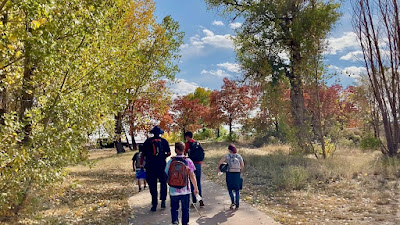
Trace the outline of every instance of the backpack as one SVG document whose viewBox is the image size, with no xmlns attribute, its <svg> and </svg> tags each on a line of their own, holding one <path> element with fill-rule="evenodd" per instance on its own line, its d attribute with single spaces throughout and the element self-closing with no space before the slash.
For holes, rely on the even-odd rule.
<svg viewBox="0 0 400 225">
<path fill-rule="evenodd" d="M 139 152 L 135 154 L 134 157 L 136 159 L 132 159 L 135 160 L 135 167 L 137 168 L 141 168 L 140 163 L 140 162 L 143 152 Z M 143 162 L 143 168 L 145 165 L 145 159 Z"/>
<path fill-rule="evenodd" d="M 153 154 L 151 155 L 155 156 L 159 156 L 161 152 L 162 154 L 163 152 L 162 139 L 160 138 L 156 139 L 153 139 L 151 142 L 153 150 Z"/>
<path fill-rule="evenodd" d="M 189 171 L 190 171 L 187 165 L 187 162 L 185 157 L 173 157 L 168 170 L 168 185 L 175 188 L 183 188 L 187 186 L 188 185 Z"/>
<path fill-rule="evenodd" d="M 194 162 L 200 162 L 204 160 L 205 154 L 203 149 L 199 142 L 191 142 L 190 145 L 188 153 L 188 157 Z"/>
<path fill-rule="evenodd" d="M 240 172 L 241 170 L 240 161 L 237 155 L 235 154 L 229 154 L 228 157 L 229 172 Z"/>
</svg>

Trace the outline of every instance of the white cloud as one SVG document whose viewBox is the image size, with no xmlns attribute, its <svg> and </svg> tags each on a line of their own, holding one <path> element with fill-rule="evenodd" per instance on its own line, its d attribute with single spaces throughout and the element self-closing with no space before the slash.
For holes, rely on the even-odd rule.
<svg viewBox="0 0 400 225">
<path fill-rule="evenodd" d="M 360 50 L 356 51 L 350 52 L 345 55 L 341 57 L 340 56 L 340 60 L 341 60 L 358 61 L 362 59 L 363 57 L 363 52 Z"/>
<path fill-rule="evenodd" d="M 337 53 L 349 48 L 358 48 L 360 47 L 357 39 L 357 35 L 353 32 L 344 32 L 343 36 L 338 38 L 329 38 L 327 39 L 328 45 L 327 54 L 331 54 L 333 55 L 337 54 Z"/>
<path fill-rule="evenodd" d="M 212 23 L 212 25 L 219 26 L 224 26 L 224 23 L 221 21 L 215 21 L 215 19 Z"/>
<path fill-rule="evenodd" d="M 171 85 L 171 89 L 175 95 L 186 95 L 195 91 L 196 88 L 200 86 L 199 85 L 193 82 L 189 82 L 183 79 L 178 79 L 175 81 L 177 81 L 176 83 L 172 83 Z"/>
<path fill-rule="evenodd" d="M 329 70 L 330 69 L 336 70 L 340 70 L 342 69 L 338 67 L 333 65 L 328 65 Z"/>
<path fill-rule="evenodd" d="M 354 78 L 358 78 L 362 75 L 360 74 L 366 74 L 367 72 L 366 68 L 365 67 L 361 67 L 351 66 L 352 67 L 347 67 L 343 69 L 343 73 L 349 75 L 349 76 Z"/>
<path fill-rule="evenodd" d="M 217 48 L 224 48 L 233 49 L 233 44 L 232 37 L 230 34 L 220 35 L 216 35 L 211 31 L 207 29 L 204 29 L 203 32 L 206 36 L 200 39 L 201 42 L 205 45 L 210 45 Z"/>
<path fill-rule="evenodd" d="M 238 73 L 240 72 L 240 65 L 235 63 L 224 62 L 226 63 L 217 64 L 217 66 L 225 69 L 229 71 L 229 72 Z"/>
<path fill-rule="evenodd" d="M 225 71 L 220 69 L 216 69 L 218 70 L 203 70 L 202 69 L 201 74 L 207 74 L 219 77 L 228 77 L 232 76 Z"/>
<path fill-rule="evenodd" d="M 196 56 L 200 56 L 208 54 L 207 53 L 206 47 L 210 47 L 226 49 L 233 49 L 234 47 L 232 38 L 233 36 L 229 34 L 221 35 L 216 35 L 211 31 L 207 29 L 203 29 L 203 33 L 204 35 L 203 37 L 197 34 L 189 38 L 190 43 L 183 44 L 181 47 L 181 55 L 185 58 Z"/>
<path fill-rule="evenodd" d="M 231 29 L 236 29 L 242 26 L 242 23 L 238 22 L 234 22 L 236 23 L 230 23 L 229 25 Z"/>
</svg>

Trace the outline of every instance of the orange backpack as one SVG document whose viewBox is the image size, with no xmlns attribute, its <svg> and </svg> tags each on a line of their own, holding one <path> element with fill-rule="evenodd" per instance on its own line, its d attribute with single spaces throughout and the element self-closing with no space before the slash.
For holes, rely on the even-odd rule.
<svg viewBox="0 0 400 225">
<path fill-rule="evenodd" d="M 175 188 L 183 188 L 187 186 L 188 185 L 188 181 L 190 169 L 188 168 L 186 158 L 184 157 L 173 157 L 169 167 L 168 174 L 168 185 Z"/>
</svg>

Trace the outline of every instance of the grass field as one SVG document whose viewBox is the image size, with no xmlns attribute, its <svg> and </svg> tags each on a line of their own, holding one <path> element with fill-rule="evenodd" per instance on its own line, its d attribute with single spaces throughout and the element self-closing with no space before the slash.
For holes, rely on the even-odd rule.
<svg viewBox="0 0 400 225">
<path fill-rule="evenodd" d="M 356 149 L 338 149 L 334 156 L 326 160 L 288 154 L 290 150 L 287 145 L 277 145 L 258 148 L 237 144 L 239 152 L 244 158 L 246 166 L 243 173 L 245 181 L 241 198 L 251 204 L 283 224 L 400 224 L 399 188 L 400 166 L 400 160 L 383 160 L 379 152 L 362 152 Z M 130 213 L 127 198 L 137 192 L 131 165 L 132 152 L 117 155 L 113 150 L 94 150 L 89 152 L 89 158 L 88 163 L 67 168 L 69 174 L 63 181 L 40 193 L 33 193 L 30 204 L 20 216 L 19 221 L 15 224 L 126 224 Z M 227 152 L 227 143 L 211 143 L 203 145 L 206 152 L 206 158 L 203 170 L 208 178 L 225 186 L 225 176 L 217 176 L 216 169 L 218 160 Z"/>
<path fill-rule="evenodd" d="M 32 206 L 27 208 L 27 211 L 36 211 L 33 216 L 21 216 L 18 224 L 126 224 L 129 211 L 127 199 L 134 194 L 138 190 L 134 186 L 134 175 L 132 171 L 132 163 L 131 159 L 134 152 L 129 152 L 117 155 L 114 149 L 109 150 L 94 150 L 89 152 L 89 160 L 87 164 L 66 168 L 69 174 L 64 181 L 54 187 L 50 188 L 43 193 L 38 193 L 32 201 Z"/>
<path fill-rule="evenodd" d="M 238 145 L 239 153 L 243 156 L 246 166 L 244 172 L 245 181 L 242 199 L 255 206 L 283 224 L 400 224 L 399 190 L 400 160 L 382 160 L 380 152 L 368 152 L 364 153 L 359 150 L 343 148 L 338 150 L 333 157 L 324 160 L 311 157 L 297 156 L 288 154 L 290 150 L 288 146 L 282 145 L 269 146 L 257 149 L 242 145 Z M 220 143 L 203 146 L 207 149 L 204 170 L 209 178 L 224 185 L 224 176 L 216 176 L 216 164 L 223 155 L 228 153 L 227 144 Z"/>
</svg>

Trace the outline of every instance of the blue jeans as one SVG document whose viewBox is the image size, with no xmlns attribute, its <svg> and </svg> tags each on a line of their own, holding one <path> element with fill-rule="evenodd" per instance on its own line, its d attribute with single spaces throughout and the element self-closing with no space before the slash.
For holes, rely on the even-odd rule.
<svg viewBox="0 0 400 225">
<path fill-rule="evenodd" d="M 196 177 L 197 184 L 199 192 L 199 195 L 202 197 L 201 179 L 201 177 L 202 168 L 201 164 L 194 164 L 196 169 L 194 172 L 194 173 Z M 197 200 L 194 193 L 194 187 L 191 183 L 192 197 L 192 202 L 195 203 L 197 202 Z"/>
<path fill-rule="evenodd" d="M 235 203 L 236 206 L 239 206 L 239 199 L 240 197 L 239 190 L 228 189 L 228 190 L 231 200 L 232 205 L 234 203 Z M 235 191 L 236 198 L 234 202 L 234 195 L 233 192 L 233 191 Z"/>
<path fill-rule="evenodd" d="M 181 202 L 182 212 L 182 225 L 187 225 L 189 221 L 189 208 L 190 194 L 185 195 L 171 196 L 170 195 L 171 209 L 172 223 L 177 222 L 178 220 L 179 201 Z"/>
</svg>

